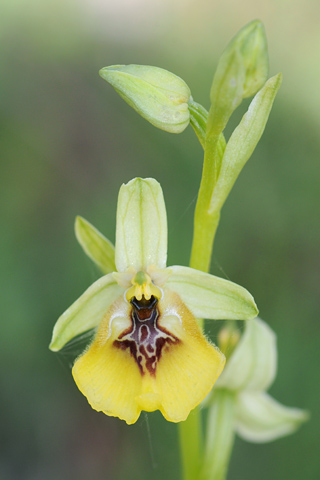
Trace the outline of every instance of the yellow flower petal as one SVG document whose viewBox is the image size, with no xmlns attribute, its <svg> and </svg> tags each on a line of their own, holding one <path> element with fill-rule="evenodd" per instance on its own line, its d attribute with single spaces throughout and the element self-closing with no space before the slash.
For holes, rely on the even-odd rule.
<svg viewBox="0 0 320 480">
<path fill-rule="evenodd" d="M 209 343 L 201 332 L 195 318 L 176 293 L 166 290 L 163 301 L 165 308 L 160 319 L 160 325 L 164 325 L 173 334 L 177 336 L 180 340 L 179 344 L 164 354 L 157 369 L 156 382 L 157 391 L 162 397 L 160 410 L 166 419 L 174 422 L 178 422 L 186 419 L 190 411 L 198 405 L 210 391 L 223 369 L 225 362 L 225 357 L 215 346 Z"/>
<path fill-rule="evenodd" d="M 134 423 L 139 417 L 141 410 L 152 411 L 159 409 L 168 421 L 178 422 L 186 419 L 191 409 L 198 405 L 209 392 L 223 369 L 225 359 L 219 350 L 209 343 L 202 334 L 195 319 L 177 294 L 165 288 L 164 294 L 159 302 L 153 297 L 144 304 L 138 301 L 131 305 L 122 297 L 115 302 L 101 324 L 95 340 L 86 353 L 77 359 L 73 369 L 73 375 L 78 386 L 94 409 L 125 420 L 129 424 Z"/>
<path fill-rule="evenodd" d="M 139 368 L 130 354 L 126 351 L 115 347 L 113 341 L 124 331 L 130 327 L 129 314 L 131 307 L 121 296 L 112 306 L 100 326 L 95 340 L 87 351 L 76 360 L 72 372 L 76 383 L 81 392 L 86 396 L 92 408 L 111 416 L 116 416 L 124 420 L 129 424 L 136 422 L 142 409 L 132 400 L 142 392 L 142 378 Z"/>
</svg>

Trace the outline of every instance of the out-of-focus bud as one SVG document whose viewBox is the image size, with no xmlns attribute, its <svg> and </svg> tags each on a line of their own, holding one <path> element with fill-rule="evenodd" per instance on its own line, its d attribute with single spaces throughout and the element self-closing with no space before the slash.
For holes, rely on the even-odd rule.
<svg viewBox="0 0 320 480">
<path fill-rule="evenodd" d="M 135 65 L 116 65 L 103 68 L 99 71 L 100 76 L 112 85 L 120 96 L 143 117 L 156 127 L 171 133 L 180 133 L 188 126 L 190 119 L 190 115 L 188 107 L 188 102 L 191 97 L 190 89 L 182 79 L 170 72 L 160 68 L 151 66 Z"/>
<path fill-rule="evenodd" d="M 220 331 L 218 335 L 218 345 L 223 354 L 228 358 L 230 357 L 233 351 L 237 345 L 240 339 L 240 334 L 233 322 L 227 322 L 231 324 L 223 327 Z"/>
<path fill-rule="evenodd" d="M 218 388 L 225 388 L 231 391 L 263 391 L 268 389 L 273 382 L 276 375 L 277 367 L 277 359 L 276 336 L 269 326 L 259 318 L 245 322 L 245 330 L 233 353 L 229 359 L 222 375 L 217 384 Z"/>
<path fill-rule="evenodd" d="M 275 378 L 277 367 L 276 335 L 267 324 L 260 319 L 256 318 L 245 323 L 245 329 L 232 354 L 228 359 L 224 370 L 202 406 L 209 406 L 206 449 L 202 465 L 202 473 L 199 478 L 204 479 L 210 478 L 219 479 L 226 478 L 225 475 L 234 438 L 235 432 L 244 440 L 256 443 L 262 443 L 271 441 L 294 432 L 309 418 L 308 412 L 295 408 L 287 407 L 279 403 L 266 392 Z M 218 340 L 224 342 L 227 338 L 227 333 L 224 328 Z"/>
</svg>

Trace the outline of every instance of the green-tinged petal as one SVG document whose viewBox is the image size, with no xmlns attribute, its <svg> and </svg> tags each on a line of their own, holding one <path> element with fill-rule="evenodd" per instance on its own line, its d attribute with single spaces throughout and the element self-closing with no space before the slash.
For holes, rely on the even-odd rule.
<svg viewBox="0 0 320 480">
<path fill-rule="evenodd" d="M 178 293 L 188 307 L 197 318 L 218 319 L 236 319 L 247 320 L 255 317 L 258 311 L 253 298 L 247 290 L 240 286 L 227 280 L 187 267 L 178 266 L 169 267 L 172 272 L 166 284 L 167 287 Z"/>
<path fill-rule="evenodd" d="M 91 224 L 86 220 L 80 216 L 77 215 L 75 223 L 75 233 L 77 239 L 84 251 L 99 268 L 104 274 L 110 273 L 116 271 L 115 262 L 115 256 L 114 247 L 110 241 L 106 238 Z"/>
<path fill-rule="evenodd" d="M 269 79 L 265 85 L 256 95 L 253 99 L 246 114 L 243 117 L 240 123 L 231 136 L 227 144 L 222 160 L 218 180 L 212 195 L 210 207 L 210 211 L 219 211 L 227 197 L 240 172 L 253 152 L 263 133 L 276 95 L 280 87 L 283 75 L 279 74 Z"/>
<path fill-rule="evenodd" d="M 165 204 L 161 187 L 157 181 L 151 178 L 147 179 L 135 178 L 128 183 L 121 186 L 118 199 L 116 234 L 115 263 L 119 272 L 123 272 L 127 270 L 131 267 L 136 271 L 146 271 L 149 266 L 153 265 L 159 268 L 164 268 L 166 265 L 167 247 L 167 224 Z"/>
<path fill-rule="evenodd" d="M 245 331 L 233 353 L 228 361 L 224 371 L 219 380 L 217 387 L 225 388 L 236 391 L 236 390 L 261 391 L 266 390 L 272 383 L 276 375 L 277 365 L 276 335 L 266 323 L 257 318 L 246 323 Z"/>
<path fill-rule="evenodd" d="M 109 307 L 114 301 L 118 297 L 124 292 L 123 288 L 118 285 L 111 273 L 102 277 L 87 289 L 82 296 L 67 309 L 61 316 L 56 323 L 53 332 L 52 340 L 49 348 L 53 351 L 58 351 L 69 341 L 76 336 L 97 326 L 107 312 Z"/>
<path fill-rule="evenodd" d="M 156 127 L 171 133 L 180 133 L 188 126 L 190 117 L 188 106 L 188 101 L 191 95 L 190 89 L 187 85 L 181 78 L 166 70 L 157 67 L 140 65 L 115 65 L 101 69 L 99 73 L 101 77 L 111 84 L 122 98 L 135 110 L 143 117 Z"/>
<path fill-rule="evenodd" d="M 236 430 L 240 437 L 248 441 L 258 443 L 268 442 L 292 433 L 299 428 L 300 425 L 307 420 L 309 416 L 307 412 L 296 408 L 287 407 L 279 403 L 266 393 L 251 392 L 249 393 L 242 393 L 238 395 L 236 403 Z"/>
</svg>

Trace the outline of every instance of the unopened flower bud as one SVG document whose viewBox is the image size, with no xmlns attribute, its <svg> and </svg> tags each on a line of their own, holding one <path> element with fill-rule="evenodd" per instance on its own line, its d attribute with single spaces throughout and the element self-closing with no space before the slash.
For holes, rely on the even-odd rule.
<svg viewBox="0 0 320 480">
<path fill-rule="evenodd" d="M 232 353 L 234 349 L 237 345 L 240 339 L 240 335 L 239 330 L 236 329 L 230 321 L 231 325 L 230 326 L 226 326 L 221 329 L 218 335 L 218 345 L 220 349 L 225 355 L 227 357 L 229 357 Z"/>
<path fill-rule="evenodd" d="M 233 111 L 239 106 L 243 99 L 254 95 L 261 89 L 267 80 L 268 70 L 268 62 L 267 43 L 263 25 L 260 21 L 253 21 L 240 30 L 226 48 L 219 61 L 212 85 L 210 95 L 212 106 L 215 129 L 217 134 L 221 133 L 225 127 Z"/>
<path fill-rule="evenodd" d="M 156 127 L 171 133 L 180 133 L 188 126 L 190 119 L 190 115 L 188 107 L 188 102 L 191 96 L 190 89 L 182 79 L 170 72 L 160 68 L 151 66 L 135 65 L 116 65 L 103 68 L 99 71 L 100 76 L 112 85 L 122 98 L 143 117 Z"/>
<path fill-rule="evenodd" d="M 267 79 L 268 73 L 268 61 L 267 42 L 263 24 L 259 21 L 253 21 L 243 28 L 239 33 L 234 42 L 238 44 L 245 70 L 245 80 L 243 88 L 243 98 L 246 98 L 255 95 L 259 89 L 263 86 Z"/>
</svg>

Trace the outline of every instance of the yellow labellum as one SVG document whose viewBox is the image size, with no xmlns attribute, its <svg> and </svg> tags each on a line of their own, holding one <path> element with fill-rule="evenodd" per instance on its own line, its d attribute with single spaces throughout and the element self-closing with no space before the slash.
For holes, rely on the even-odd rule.
<svg viewBox="0 0 320 480">
<path fill-rule="evenodd" d="M 80 390 L 87 398 L 92 407 L 109 415 L 118 417 L 130 424 L 136 422 L 142 410 L 151 411 L 160 410 L 166 419 L 173 422 L 178 422 L 186 419 L 191 409 L 197 406 L 209 392 L 223 369 L 225 358 L 219 350 L 208 342 L 200 330 L 196 320 L 177 294 L 165 288 L 162 297 L 159 301 L 152 295 L 150 299 L 142 298 L 140 302 L 136 297 L 129 303 L 122 297 L 115 301 L 101 323 L 95 340 L 84 354 L 77 359 L 73 368 L 73 376 Z"/>
</svg>

